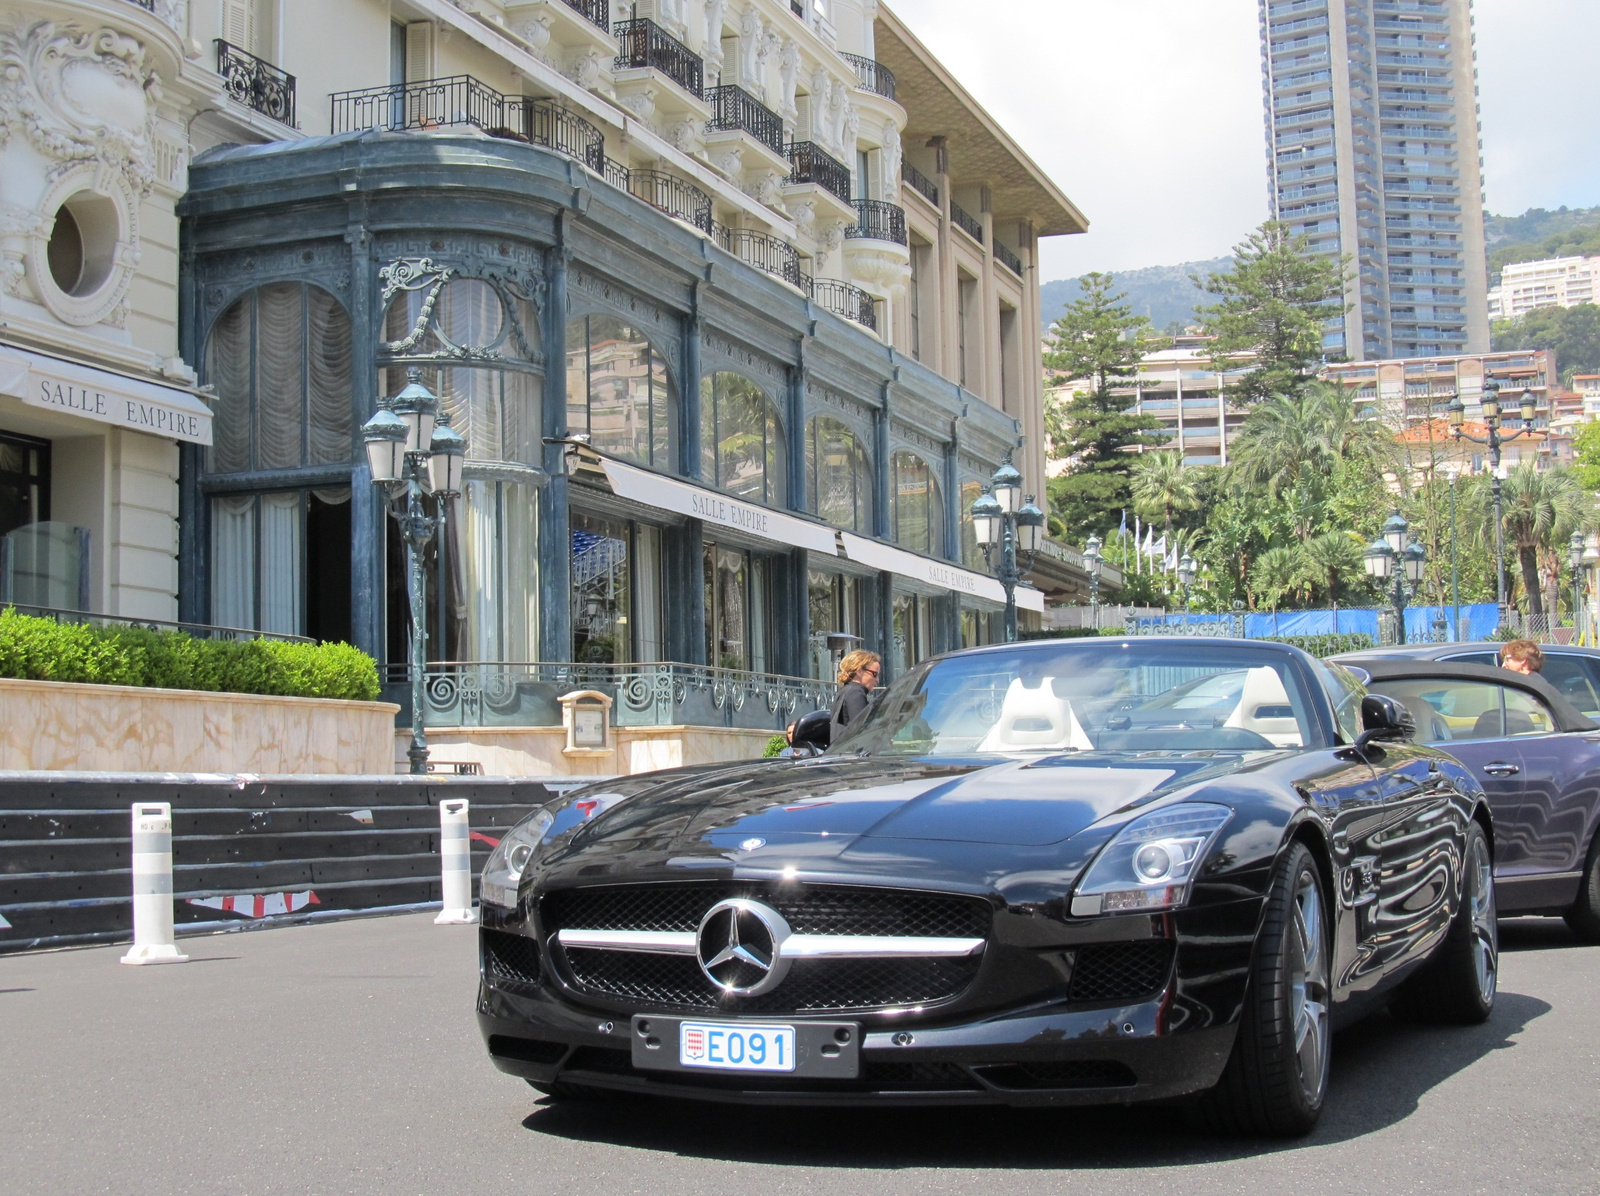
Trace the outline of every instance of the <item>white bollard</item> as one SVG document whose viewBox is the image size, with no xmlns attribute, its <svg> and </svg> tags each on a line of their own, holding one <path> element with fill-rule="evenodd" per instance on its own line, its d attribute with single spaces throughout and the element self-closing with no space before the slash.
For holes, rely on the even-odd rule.
<svg viewBox="0 0 1600 1196">
<path fill-rule="evenodd" d="M 469 803 L 464 799 L 446 799 L 439 802 L 441 831 L 440 848 L 442 863 L 442 909 L 434 924 L 475 924 L 478 920 L 472 909 L 471 886 Z"/>
<path fill-rule="evenodd" d="M 179 952 L 175 944 L 173 896 L 171 814 L 170 803 L 141 803 L 132 805 L 132 888 L 134 935 L 133 946 L 119 962 L 130 965 L 186 962 L 189 957 Z"/>
</svg>

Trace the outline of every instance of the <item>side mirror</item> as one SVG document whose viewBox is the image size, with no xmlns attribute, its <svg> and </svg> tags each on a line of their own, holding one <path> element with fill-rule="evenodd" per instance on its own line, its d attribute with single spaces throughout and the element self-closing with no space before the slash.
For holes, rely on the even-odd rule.
<svg viewBox="0 0 1600 1196">
<path fill-rule="evenodd" d="M 827 748 L 831 738 L 831 710 L 825 708 L 802 716 L 795 724 L 791 744 L 796 749 L 804 747 L 819 752 Z"/>
<path fill-rule="evenodd" d="M 1371 743 L 1379 741 L 1411 739 L 1415 731 L 1414 721 L 1410 713 L 1402 703 L 1387 695 L 1370 693 L 1362 698 L 1361 713 L 1363 729 L 1354 746 L 1357 751 L 1364 751 Z"/>
</svg>

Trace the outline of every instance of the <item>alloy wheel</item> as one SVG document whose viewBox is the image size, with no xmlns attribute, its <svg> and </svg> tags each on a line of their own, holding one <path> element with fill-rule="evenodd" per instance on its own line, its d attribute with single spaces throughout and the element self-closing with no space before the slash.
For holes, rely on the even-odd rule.
<svg viewBox="0 0 1600 1196">
<path fill-rule="evenodd" d="M 1295 888 L 1288 963 L 1294 1046 L 1303 1093 L 1313 1108 L 1320 1103 L 1327 1083 L 1330 1029 L 1329 1020 L 1329 965 L 1320 884 L 1314 869 L 1302 869 Z"/>
<path fill-rule="evenodd" d="M 1472 922 L 1473 954 L 1479 993 L 1484 1002 L 1491 1002 L 1497 989 L 1498 959 L 1497 918 L 1490 852 L 1486 841 L 1481 835 L 1471 838 L 1464 884 Z"/>
</svg>

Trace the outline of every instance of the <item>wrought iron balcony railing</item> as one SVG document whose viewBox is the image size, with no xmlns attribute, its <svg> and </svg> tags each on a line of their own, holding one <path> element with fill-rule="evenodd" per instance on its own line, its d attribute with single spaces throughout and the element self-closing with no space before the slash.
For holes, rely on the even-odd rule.
<svg viewBox="0 0 1600 1196">
<path fill-rule="evenodd" d="M 624 191 L 629 190 L 629 184 L 630 168 L 625 164 L 608 156 L 604 160 L 603 176 L 608 183 Z"/>
<path fill-rule="evenodd" d="M 1019 278 L 1023 276 L 1023 265 L 1020 255 L 1001 243 L 996 239 L 993 244 L 994 257 Z"/>
<path fill-rule="evenodd" d="M 897 205 L 885 201 L 858 199 L 854 201 L 859 219 L 856 225 L 845 230 L 845 238 L 868 238 L 892 242 L 901 245 L 908 245 L 904 210 Z"/>
<path fill-rule="evenodd" d="M 902 161 L 902 179 L 921 195 L 937 208 L 940 203 L 940 195 L 938 185 L 908 162 Z"/>
<path fill-rule="evenodd" d="M 858 76 L 861 88 L 892 100 L 896 99 L 895 77 L 890 69 L 882 63 L 863 56 L 842 52 L 841 57 L 853 66 Z"/>
<path fill-rule="evenodd" d="M 615 726 L 694 725 L 780 730 L 800 715 L 831 705 L 837 686 L 826 681 L 714 667 L 672 663 L 600 664 L 553 662 L 430 662 L 426 672 L 426 724 L 432 727 L 555 726 L 563 723 L 559 696 L 577 689 L 594 689 L 613 697 L 612 721 Z M 401 721 L 409 723 L 410 690 L 404 665 L 389 665 L 384 670 L 384 697 L 402 704 Z"/>
<path fill-rule="evenodd" d="M 876 302 L 869 293 L 851 284 L 827 279 L 808 279 L 808 286 L 813 300 L 824 309 L 876 332 L 878 328 Z"/>
<path fill-rule="evenodd" d="M 614 61 L 614 69 L 649 68 L 659 70 L 695 99 L 702 99 L 704 94 L 703 74 L 704 64 L 700 56 L 646 17 L 616 22 L 613 32 L 621 47 Z"/>
<path fill-rule="evenodd" d="M 603 173 L 605 168 L 604 138 L 601 131 L 584 119 L 547 101 L 524 97 L 507 97 L 504 109 L 504 126 L 533 143 L 554 150 L 578 161 L 597 173 Z"/>
<path fill-rule="evenodd" d="M 331 130 L 334 134 L 377 129 L 405 130 L 465 125 L 487 130 L 504 126 L 504 96 L 470 75 L 461 75 L 332 94 L 331 98 Z"/>
<path fill-rule="evenodd" d="M 983 244 L 983 230 L 981 221 L 975 218 L 952 200 L 951 207 L 951 219 L 953 224 L 960 228 L 980 244 Z"/>
<path fill-rule="evenodd" d="M 565 0 L 566 4 L 603 31 L 610 32 L 610 14 L 611 0 Z"/>
<path fill-rule="evenodd" d="M 223 78 L 225 88 L 232 98 L 256 111 L 290 127 L 296 127 L 296 82 L 295 77 L 222 39 L 215 39 L 218 74 Z"/>
<path fill-rule="evenodd" d="M 791 169 L 788 183 L 816 183 L 847 203 L 851 202 L 851 182 L 849 168 L 811 141 L 789 143 L 788 152 Z"/>
<path fill-rule="evenodd" d="M 130 2 L 153 14 L 155 10 L 155 0 L 130 0 Z"/>
<path fill-rule="evenodd" d="M 722 247 L 756 269 L 782 279 L 798 287 L 804 286 L 797 252 L 793 246 L 782 240 L 754 230 L 730 228 L 719 223 L 713 225 L 713 236 Z"/>
<path fill-rule="evenodd" d="M 783 125 L 781 118 L 739 85 L 727 84 L 710 89 L 705 95 L 712 108 L 712 114 L 707 123 L 707 131 L 740 130 L 748 133 L 779 155 L 784 154 Z"/>
<path fill-rule="evenodd" d="M 695 227 L 708 234 L 713 232 L 712 201 L 707 194 L 694 185 L 667 173 L 651 169 L 625 168 L 627 176 L 626 188 L 631 194 L 671 216 Z"/>
</svg>

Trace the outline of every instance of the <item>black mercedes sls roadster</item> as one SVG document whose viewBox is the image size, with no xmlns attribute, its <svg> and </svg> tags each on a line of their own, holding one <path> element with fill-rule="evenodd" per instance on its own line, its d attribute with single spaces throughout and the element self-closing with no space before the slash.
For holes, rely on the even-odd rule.
<svg viewBox="0 0 1600 1196">
<path fill-rule="evenodd" d="M 1190 1096 L 1215 1126 L 1265 1134 L 1306 1132 L 1327 1093 L 1330 1031 L 1386 1002 L 1406 1017 L 1463 1023 L 1485 1020 L 1494 1002 L 1498 959 L 1492 874 L 1493 828 L 1481 786 L 1447 753 L 1410 743 L 1410 714 L 1343 671 L 1289 646 L 1241 641 L 1101 638 L 995 646 L 935 658 L 902 677 L 842 739 L 817 758 L 680 769 L 587 787 L 535 812 L 497 845 L 482 878 L 480 1025 L 495 1065 L 553 1096 L 599 1098 L 619 1090 L 734 1102 L 1090 1104 Z"/>
</svg>

